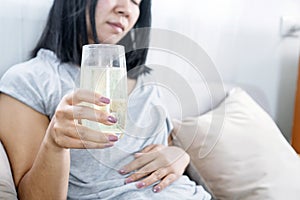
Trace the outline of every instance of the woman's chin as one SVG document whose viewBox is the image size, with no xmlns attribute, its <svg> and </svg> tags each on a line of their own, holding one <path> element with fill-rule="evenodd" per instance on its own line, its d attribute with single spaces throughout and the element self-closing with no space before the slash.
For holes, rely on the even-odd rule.
<svg viewBox="0 0 300 200">
<path fill-rule="evenodd" d="M 117 44 L 121 39 L 122 38 L 118 35 L 115 35 L 111 36 L 102 40 L 100 40 L 101 43 L 106 44 Z"/>
</svg>

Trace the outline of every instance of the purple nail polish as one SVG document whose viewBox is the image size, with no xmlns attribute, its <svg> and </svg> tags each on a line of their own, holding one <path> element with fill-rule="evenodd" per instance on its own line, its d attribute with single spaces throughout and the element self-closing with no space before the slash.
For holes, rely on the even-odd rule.
<svg viewBox="0 0 300 200">
<path fill-rule="evenodd" d="M 115 117 L 111 116 L 110 115 L 107 119 L 108 121 L 112 123 L 116 123 L 117 121 L 117 119 Z"/>
<path fill-rule="evenodd" d="M 126 170 L 122 169 L 121 168 L 118 172 L 123 175 L 126 174 Z"/>
<path fill-rule="evenodd" d="M 128 178 L 126 179 L 125 180 L 125 184 L 127 184 L 133 182 L 133 179 L 132 178 Z"/>
<path fill-rule="evenodd" d="M 139 189 L 144 187 L 145 185 L 145 183 L 143 182 L 138 182 L 136 185 L 137 189 L 138 187 Z"/>
<path fill-rule="evenodd" d="M 118 137 L 114 135 L 109 135 L 108 138 L 108 140 L 113 142 L 118 141 Z"/>
<path fill-rule="evenodd" d="M 156 193 L 160 192 L 161 191 L 161 187 L 160 186 L 156 186 L 153 188 L 153 192 Z"/>
<path fill-rule="evenodd" d="M 102 97 L 98 100 L 100 100 L 100 102 L 107 104 L 111 103 L 110 102 L 110 99 L 109 99 L 105 97 Z"/>
</svg>

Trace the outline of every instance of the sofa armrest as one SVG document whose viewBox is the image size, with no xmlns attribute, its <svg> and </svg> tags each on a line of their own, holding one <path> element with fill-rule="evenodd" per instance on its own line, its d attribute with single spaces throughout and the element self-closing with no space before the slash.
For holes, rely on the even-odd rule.
<svg viewBox="0 0 300 200">
<path fill-rule="evenodd" d="M 5 150 L 1 142 L 0 143 L 0 195 L 1 199 L 6 199 L 13 200 L 17 199 L 17 195 L 13 180 L 13 179 L 10 166 L 9 161 L 6 154 Z"/>
</svg>

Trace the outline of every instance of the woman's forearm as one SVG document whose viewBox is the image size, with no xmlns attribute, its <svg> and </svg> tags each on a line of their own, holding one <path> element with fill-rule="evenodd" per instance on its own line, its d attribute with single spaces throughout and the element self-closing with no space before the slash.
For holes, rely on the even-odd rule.
<svg viewBox="0 0 300 200">
<path fill-rule="evenodd" d="M 26 173 L 19 183 L 18 188 L 18 195 L 19 199 L 31 199 L 29 200 L 42 199 L 44 200 L 49 199 L 56 199 L 54 200 L 66 199 L 67 195 L 69 174 L 70 166 L 70 150 L 56 147 L 50 142 L 45 139 L 41 145 L 40 149 L 31 169 Z"/>
<path fill-rule="evenodd" d="M 14 174 L 18 175 L 15 179 L 20 199 L 53 199 L 57 200 L 62 199 L 66 199 L 67 195 L 70 166 L 70 149 L 100 149 L 112 147 L 118 139 L 116 135 L 91 129 L 75 122 L 82 119 L 90 120 L 108 125 L 114 124 L 116 122 L 110 122 L 109 114 L 103 111 L 84 106 L 78 105 L 82 102 L 93 103 L 99 106 L 103 106 L 107 104 L 102 102 L 101 95 L 87 90 L 79 89 L 72 93 L 65 95 L 57 107 L 56 111 L 49 124 L 47 124 L 47 130 L 42 142 L 33 142 L 36 138 L 41 133 L 40 129 L 35 131 L 36 133 L 31 133 L 31 137 L 25 146 L 27 155 L 37 152 L 36 156 L 30 160 L 22 161 L 28 165 L 28 168 L 23 167 L 19 162 L 14 163 L 15 167 Z M 26 122 L 27 132 L 31 131 Z M 34 120 L 29 120 L 29 124 L 33 124 Z M 76 111 L 81 110 L 80 116 Z M 20 120 L 22 124 L 25 117 Z M 31 142 L 36 146 L 30 146 Z M 100 100 L 95 102 L 95 98 Z M 46 128 L 46 123 L 42 129 Z M 23 130 L 16 130 L 20 132 Z M 20 152 L 15 154 L 21 154 Z"/>
</svg>

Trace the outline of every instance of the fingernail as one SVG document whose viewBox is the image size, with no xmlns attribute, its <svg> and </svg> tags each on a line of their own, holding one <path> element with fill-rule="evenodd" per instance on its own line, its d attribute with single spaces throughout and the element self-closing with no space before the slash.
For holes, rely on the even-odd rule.
<svg viewBox="0 0 300 200">
<path fill-rule="evenodd" d="M 157 186 L 153 188 L 153 192 L 156 193 L 160 192 L 161 191 L 161 187 L 159 186 Z"/>
<path fill-rule="evenodd" d="M 118 137 L 114 135 L 109 135 L 108 138 L 109 141 L 114 141 L 112 142 L 117 141 L 118 141 Z"/>
<path fill-rule="evenodd" d="M 133 179 L 132 178 L 128 178 L 126 179 L 125 180 L 125 184 L 127 184 L 133 182 Z"/>
<path fill-rule="evenodd" d="M 99 100 L 100 102 L 108 104 L 110 103 L 110 99 L 105 97 L 101 97 Z"/>
<path fill-rule="evenodd" d="M 107 119 L 108 121 L 112 123 L 116 123 L 117 121 L 117 119 L 112 116 L 109 116 Z"/>
<path fill-rule="evenodd" d="M 141 188 L 145 186 L 145 183 L 143 182 L 138 182 L 136 185 L 137 188 Z"/>
<path fill-rule="evenodd" d="M 126 170 L 122 169 L 121 168 L 118 172 L 123 175 L 124 174 L 126 174 Z"/>
</svg>

